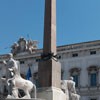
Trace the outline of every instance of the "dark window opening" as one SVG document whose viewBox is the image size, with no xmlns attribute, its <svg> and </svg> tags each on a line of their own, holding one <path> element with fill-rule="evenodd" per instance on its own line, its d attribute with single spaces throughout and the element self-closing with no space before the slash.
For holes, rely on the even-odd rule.
<svg viewBox="0 0 100 100">
<path fill-rule="evenodd" d="M 93 87 L 97 86 L 97 74 L 95 73 L 91 73 L 90 76 L 90 85 Z"/>
<path fill-rule="evenodd" d="M 79 80 L 78 75 L 72 75 L 73 78 L 75 83 L 75 87 L 78 87 L 78 82 Z"/>
<path fill-rule="evenodd" d="M 78 53 L 74 53 L 73 55 L 72 53 L 72 57 L 77 57 L 78 55 Z"/>
<path fill-rule="evenodd" d="M 40 84 L 38 78 L 38 72 L 37 72 L 33 74 L 34 83 L 38 89 L 40 86 Z"/>
<path fill-rule="evenodd" d="M 24 61 L 20 61 L 20 64 L 24 64 L 25 62 Z"/>
<path fill-rule="evenodd" d="M 90 51 L 90 55 L 96 54 L 96 51 Z"/>
</svg>

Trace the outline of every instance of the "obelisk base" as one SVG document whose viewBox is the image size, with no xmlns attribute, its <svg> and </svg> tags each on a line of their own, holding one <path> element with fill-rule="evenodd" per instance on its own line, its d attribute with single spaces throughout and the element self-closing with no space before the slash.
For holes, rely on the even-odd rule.
<svg viewBox="0 0 100 100">
<path fill-rule="evenodd" d="M 60 88 L 61 86 L 61 63 L 58 61 L 53 60 L 55 59 L 50 59 L 46 61 L 39 62 L 38 74 L 40 87 L 42 88 L 43 87 L 55 87 Z"/>
<path fill-rule="evenodd" d="M 66 100 L 66 95 L 65 94 L 61 89 L 53 87 L 50 87 L 46 88 L 42 88 L 38 89 L 38 95 L 37 93 L 39 99 L 40 98 L 47 100 Z"/>
</svg>

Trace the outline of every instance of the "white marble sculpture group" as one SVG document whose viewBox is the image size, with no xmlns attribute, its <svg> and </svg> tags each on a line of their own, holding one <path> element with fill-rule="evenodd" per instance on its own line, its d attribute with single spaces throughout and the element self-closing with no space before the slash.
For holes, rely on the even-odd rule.
<svg viewBox="0 0 100 100">
<path fill-rule="evenodd" d="M 13 55 L 11 54 L 12 53 L 8 54 L 8 62 L 4 61 L 2 62 L 5 64 L 6 68 L 6 74 L 7 72 L 6 77 L 7 78 L 3 78 L 1 79 L 7 81 L 8 87 L 8 94 L 7 98 L 9 99 L 13 99 L 11 98 L 16 99 L 20 98 L 23 99 L 31 99 L 30 93 L 34 94 L 34 98 L 36 98 L 36 88 L 35 83 L 34 85 L 31 81 L 23 79 L 20 75 L 20 66 L 19 62 L 13 59 Z M 73 81 L 73 77 L 70 77 L 69 80 L 62 80 L 61 83 L 61 88 L 64 92 L 66 95 L 66 100 L 79 100 L 80 98 L 80 96 L 76 93 L 75 86 L 75 82 Z M 20 89 L 24 91 L 25 95 L 23 97 L 19 97 L 19 93 L 18 89 Z M 35 93 L 32 93 L 32 89 L 33 91 Z"/>
<path fill-rule="evenodd" d="M 9 57 L 7 64 L 4 60 L 4 63 L 6 67 L 7 75 L 6 74 L 6 78 L 7 79 L 3 78 L 2 79 L 7 81 L 8 85 L 8 94 L 7 98 L 11 98 L 9 99 L 14 98 L 29 99 L 31 98 L 30 94 L 32 91 L 33 89 L 34 94 L 34 98 L 36 98 L 36 88 L 35 83 L 34 85 L 31 81 L 23 79 L 20 75 L 20 69 L 19 62 L 13 59 L 13 55 L 12 54 L 8 54 L 8 59 Z M 20 89 L 24 91 L 25 95 L 26 96 L 20 97 L 19 98 L 19 94 L 18 89 Z"/>
<path fill-rule="evenodd" d="M 61 87 L 64 92 L 66 95 L 66 100 L 80 100 L 80 96 L 76 93 L 75 84 L 74 80 L 73 82 L 73 77 L 70 77 L 69 80 L 62 80 L 61 83 Z"/>
</svg>

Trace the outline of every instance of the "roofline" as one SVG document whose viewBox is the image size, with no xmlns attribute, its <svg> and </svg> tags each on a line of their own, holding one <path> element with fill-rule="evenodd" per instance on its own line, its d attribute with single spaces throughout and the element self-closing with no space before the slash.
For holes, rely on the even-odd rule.
<svg viewBox="0 0 100 100">
<path fill-rule="evenodd" d="M 70 44 L 65 45 L 57 46 L 57 48 L 68 46 L 75 45 L 85 44 L 95 42 L 100 42 L 100 40 L 95 40 L 91 41 L 83 42 Z"/>
</svg>

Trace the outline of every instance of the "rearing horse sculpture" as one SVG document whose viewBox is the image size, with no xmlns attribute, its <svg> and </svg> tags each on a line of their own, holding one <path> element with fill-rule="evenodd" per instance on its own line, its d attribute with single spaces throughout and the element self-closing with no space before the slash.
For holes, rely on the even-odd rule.
<svg viewBox="0 0 100 100">
<path fill-rule="evenodd" d="M 18 93 L 18 89 L 22 89 L 24 91 L 25 95 L 24 97 L 20 97 L 24 99 L 25 98 L 26 99 L 30 99 L 31 98 L 30 93 L 34 88 L 34 98 L 36 98 L 36 88 L 35 83 L 34 85 L 31 81 L 23 79 L 20 75 L 19 64 L 18 66 L 18 61 L 14 60 L 12 54 L 9 54 L 9 60 L 7 64 L 8 66 L 7 65 L 8 68 L 7 69 L 12 73 L 13 77 L 8 79 L 8 84 L 10 79 L 11 81 L 13 86 L 12 87 L 12 95 L 10 96 L 13 96 L 15 98 L 19 98 Z M 9 99 L 9 96 L 8 97 Z"/>
</svg>

